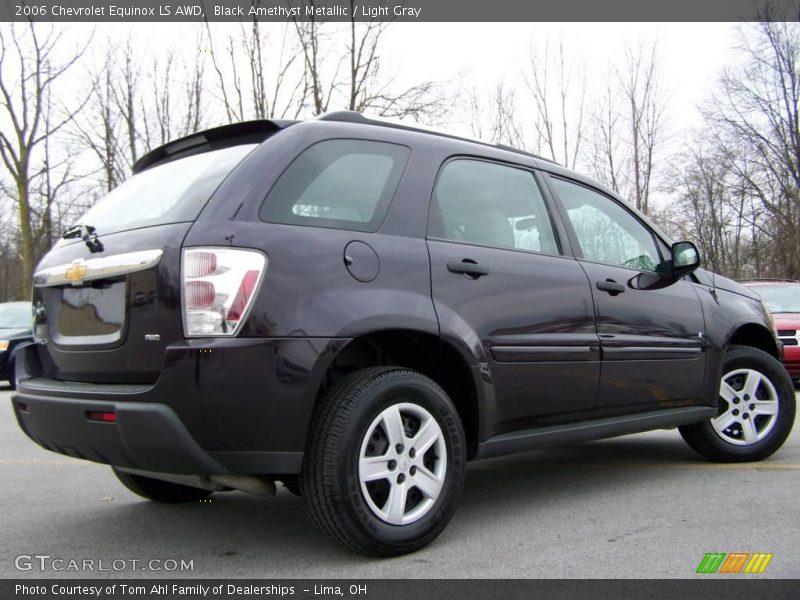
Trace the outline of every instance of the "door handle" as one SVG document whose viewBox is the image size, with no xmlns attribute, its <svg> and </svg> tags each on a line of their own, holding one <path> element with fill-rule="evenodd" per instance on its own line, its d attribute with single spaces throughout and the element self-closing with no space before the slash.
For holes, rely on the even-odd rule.
<svg viewBox="0 0 800 600">
<path fill-rule="evenodd" d="M 475 261 L 471 259 L 464 259 L 461 261 L 448 261 L 447 266 L 448 271 L 459 274 L 463 274 L 471 278 L 475 279 L 489 274 L 489 269 L 486 267 L 479 264 Z"/>
<path fill-rule="evenodd" d="M 606 279 L 605 281 L 601 280 L 596 281 L 596 286 L 599 290 L 608 292 L 611 296 L 615 296 L 621 293 L 625 293 L 625 286 L 616 282 L 612 279 Z"/>
</svg>

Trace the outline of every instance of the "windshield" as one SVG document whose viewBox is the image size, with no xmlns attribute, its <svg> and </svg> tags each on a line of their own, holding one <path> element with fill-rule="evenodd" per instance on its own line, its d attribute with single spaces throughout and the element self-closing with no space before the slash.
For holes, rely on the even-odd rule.
<svg viewBox="0 0 800 600">
<path fill-rule="evenodd" d="M 26 303 L 8 303 L 6 304 L 0 304 L 0 329 L 23 329 L 30 328 L 32 324 L 32 309 L 30 304 Z"/>
<path fill-rule="evenodd" d="M 194 220 L 222 181 L 232 170 L 256 145 L 247 144 L 194 155 L 151 168 L 133 176 L 117 187 L 85 213 L 77 223 L 95 228 L 99 235 L 140 227 Z"/>
<path fill-rule="evenodd" d="M 786 285 L 782 286 L 755 286 L 751 289 L 755 290 L 762 298 L 771 313 L 800 313 L 800 285 Z"/>
</svg>

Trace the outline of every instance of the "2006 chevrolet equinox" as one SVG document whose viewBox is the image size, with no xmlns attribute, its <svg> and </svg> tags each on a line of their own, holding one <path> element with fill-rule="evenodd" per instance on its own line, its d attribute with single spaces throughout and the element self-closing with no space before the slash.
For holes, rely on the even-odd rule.
<svg viewBox="0 0 800 600">
<path fill-rule="evenodd" d="M 596 182 L 524 152 L 369 119 L 357 113 L 333 113 L 311 121 L 254 121 L 211 129 L 162 146 L 138 160 L 132 177 L 89 210 L 39 264 L 34 277 L 34 344 L 18 353 L 14 407 L 20 426 L 30 438 L 48 450 L 111 465 L 120 481 L 136 494 L 161 502 L 196 501 L 215 491 L 238 489 L 262 494 L 274 492 L 276 480 L 303 497 L 313 521 L 323 532 L 358 552 L 386 556 L 411 552 L 431 542 L 447 525 L 461 494 L 467 461 L 563 443 L 676 426 L 691 448 L 714 461 L 757 461 L 774 453 L 788 437 L 796 411 L 794 394 L 767 311 L 752 290 L 698 268 L 699 255 L 691 242 L 672 243 L 642 216 Z"/>
</svg>

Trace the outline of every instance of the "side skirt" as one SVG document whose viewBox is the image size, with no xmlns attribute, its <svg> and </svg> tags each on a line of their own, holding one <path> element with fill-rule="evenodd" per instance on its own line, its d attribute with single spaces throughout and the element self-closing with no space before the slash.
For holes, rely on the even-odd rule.
<svg viewBox="0 0 800 600">
<path fill-rule="evenodd" d="M 476 460 L 536 449 L 551 445 L 580 442 L 658 429 L 669 428 L 699 422 L 716 416 L 718 411 L 715 407 L 692 406 L 688 407 L 666 409 L 618 417 L 606 418 L 518 431 L 494 436 L 479 444 Z"/>
</svg>

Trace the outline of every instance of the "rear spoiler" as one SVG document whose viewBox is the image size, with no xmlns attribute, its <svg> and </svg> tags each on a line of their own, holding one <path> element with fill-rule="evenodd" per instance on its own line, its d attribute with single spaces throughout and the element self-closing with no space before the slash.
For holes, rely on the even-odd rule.
<svg viewBox="0 0 800 600">
<path fill-rule="evenodd" d="M 251 143 L 261 143 L 276 132 L 298 122 L 291 120 L 255 120 L 222 126 L 195 133 L 168 143 L 154 149 L 137 160 L 132 169 L 134 174 L 138 173 L 152 167 L 180 158 L 236 145 Z"/>
</svg>

